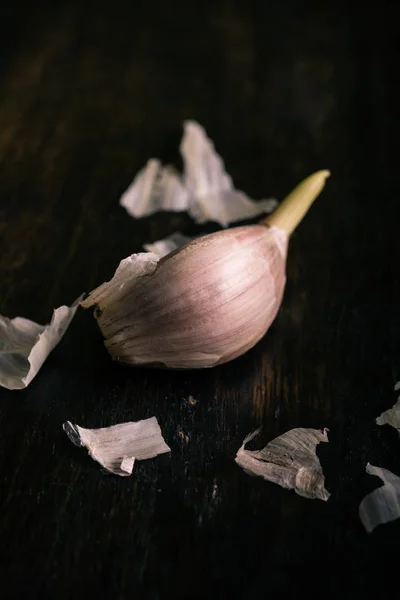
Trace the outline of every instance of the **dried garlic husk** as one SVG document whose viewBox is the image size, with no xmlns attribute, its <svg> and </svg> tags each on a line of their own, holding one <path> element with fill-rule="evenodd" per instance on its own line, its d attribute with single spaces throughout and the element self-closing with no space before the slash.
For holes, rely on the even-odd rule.
<svg viewBox="0 0 400 600">
<path fill-rule="evenodd" d="M 63 424 L 63 428 L 71 441 L 77 446 L 85 446 L 88 450 L 91 457 L 111 473 L 122 476 L 130 476 L 136 460 L 146 460 L 171 451 L 164 440 L 156 416 L 136 422 L 127 422 L 103 428 L 93 429 L 83 428 L 68 421 Z"/>
<path fill-rule="evenodd" d="M 327 429 L 319 430 L 304 428 L 295 428 L 269 442 L 263 449 L 256 451 L 246 450 L 245 445 L 258 434 L 259 429 L 246 437 L 234 460 L 248 475 L 259 476 L 284 488 L 293 489 L 297 494 L 310 499 L 328 500 L 330 496 L 329 492 L 325 489 L 325 480 L 320 462 L 316 454 L 316 447 L 321 442 L 328 442 Z"/>
<path fill-rule="evenodd" d="M 379 525 L 391 522 L 400 518 L 400 478 L 389 470 L 375 466 L 368 463 L 366 467 L 366 473 L 380 478 L 384 485 L 376 489 L 365 497 L 360 504 L 359 509 L 359 516 L 367 532 L 370 533 Z"/>
<path fill-rule="evenodd" d="M 375 420 L 378 425 L 383 425 L 387 424 L 390 425 L 397 430 L 400 436 L 400 396 L 399 396 L 396 404 L 391 408 L 385 411 Z M 400 388 L 400 382 L 397 382 L 394 389 L 397 392 Z"/>
<path fill-rule="evenodd" d="M 203 237 L 204 234 L 194 237 L 185 236 L 179 232 L 177 232 L 167 237 L 159 240 L 152 243 L 148 243 L 143 246 L 145 249 L 147 251 L 155 254 L 161 258 L 166 255 L 175 250 L 184 246 L 194 239 L 198 237 Z"/>
<path fill-rule="evenodd" d="M 0 315 L 0 385 L 10 390 L 23 389 L 27 387 L 37 374 L 48 356 L 63 337 L 73 318 L 83 296 L 80 296 L 70 307 L 62 306 L 54 310 L 50 324 L 42 325 L 22 317 L 8 318 Z"/>
<path fill-rule="evenodd" d="M 229 361 L 245 353 L 263 337 L 275 318 L 282 300 L 286 279 L 285 273 L 288 237 L 323 188 L 329 172 L 321 170 L 303 181 L 281 204 L 273 214 L 257 225 L 232 228 L 201 237 L 160 259 L 153 253 L 136 254 L 121 262 L 112 280 L 98 287 L 81 304 L 86 308 L 97 305 L 95 316 L 106 340 L 105 344 L 113 358 L 130 365 L 150 365 L 184 369 L 212 367 Z"/>
<path fill-rule="evenodd" d="M 231 177 L 226 173 L 223 161 L 215 150 L 213 142 L 208 138 L 204 129 L 196 121 L 184 121 L 184 132 L 180 147 L 184 168 L 182 177 L 170 166 L 163 167 L 158 159 L 150 159 L 147 164 L 136 176 L 133 182 L 121 197 L 120 203 L 132 217 L 138 218 L 152 214 L 158 211 L 188 211 L 192 218 L 198 223 L 213 221 L 225 227 L 231 223 L 255 217 L 265 213 L 270 213 L 276 206 L 277 202 L 273 199 L 254 201 L 241 191 L 235 189 Z"/>
</svg>

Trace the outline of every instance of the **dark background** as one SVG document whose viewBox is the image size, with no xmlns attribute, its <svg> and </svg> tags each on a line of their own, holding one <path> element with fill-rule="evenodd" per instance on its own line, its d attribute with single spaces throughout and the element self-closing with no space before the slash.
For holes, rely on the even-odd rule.
<svg viewBox="0 0 400 600">
<path fill-rule="evenodd" d="M 202 231 L 184 214 L 159 214 L 136 222 L 118 204 L 119 197 L 150 156 L 180 164 L 178 149 L 184 118 L 199 120 L 213 140 L 237 186 L 253 197 L 283 196 L 301 179 L 319 168 L 330 168 L 332 175 L 324 192 L 290 241 L 287 290 L 279 316 L 267 336 L 246 356 L 230 364 L 204 372 L 165 372 L 125 369 L 110 361 L 90 311 L 79 310 L 66 335 L 26 391 L 0 390 L 0 541 L 2 598 L 80 598 L 90 593 L 101 598 L 230 598 L 297 597 L 303 592 L 327 598 L 370 597 L 385 590 L 385 578 L 397 578 L 400 520 L 366 535 L 358 516 L 358 503 L 380 482 L 364 472 L 367 461 L 400 474 L 399 441 L 395 429 L 375 426 L 374 418 L 397 401 L 392 387 L 400 377 L 399 255 L 398 100 L 393 89 L 398 68 L 393 46 L 398 32 L 394 1 L 366 5 L 286 0 L 199 2 L 32 3 L 16 2 L 0 10 L 0 313 L 48 323 L 53 309 L 110 278 L 118 262 L 147 243 L 179 229 L 188 235 Z M 330 442 L 317 449 L 332 497 L 326 502 L 307 500 L 260 479 L 247 476 L 233 460 L 245 434 L 262 425 L 258 446 L 293 427 L 329 427 Z M 137 465 L 131 478 L 106 477 L 85 451 L 74 448 L 61 429 L 67 419 L 89 428 L 144 418 L 156 414 L 172 453 Z"/>
</svg>

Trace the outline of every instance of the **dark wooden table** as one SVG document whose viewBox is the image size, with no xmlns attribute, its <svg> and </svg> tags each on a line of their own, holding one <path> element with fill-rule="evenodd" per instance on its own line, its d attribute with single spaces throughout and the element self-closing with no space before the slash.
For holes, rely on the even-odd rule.
<svg viewBox="0 0 400 600">
<path fill-rule="evenodd" d="M 163 599 L 297 597 L 307 589 L 322 598 L 372 597 L 386 588 L 380 577 L 397 578 L 389 565 L 398 563 L 400 520 L 366 535 L 358 516 L 358 504 L 380 482 L 364 473 L 367 461 L 400 474 L 399 441 L 394 428 L 376 426 L 373 419 L 397 400 L 392 388 L 400 377 L 399 178 L 397 147 L 398 103 L 393 91 L 396 68 L 394 45 L 398 29 L 394 14 L 395 2 L 382 2 L 361 10 L 344 1 L 330 3 L 263 0 L 246 2 L 143 2 L 109 3 L 107 9 L 83 3 L 17 2 L 2 10 L 0 46 L 0 313 L 48 322 L 54 307 L 67 303 L 110 277 L 121 258 L 141 249 L 142 244 L 180 230 L 190 235 L 201 230 L 185 214 L 159 214 L 136 222 L 118 204 L 119 197 L 148 158 L 153 156 L 179 164 L 178 146 L 184 118 L 197 119 L 212 137 L 237 187 L 255 198 L 276 195 L 279 199 L 307 174 L 324 167 L 333 171 L 326 190 L 293 236 L 288 259 L 288 283 L 282 309 L 270 332 L 250 353 L 233 363 L 204 372 L 165 372 L 124 369 L 110 360 L 90 311 L 79 311 L 65 337 L 26 391 L 0 390 L 0 510 L 1 598 L 62 599 L 87 597 Z M 244 436 L 260 425 L 264 442 L 294 427 L 329 427 L 330 443 L 317 449 L 331 494 L 329 502 L 307 500 L 260 479 L 247 476 L 233 461 Z M 172 453 L 137 465 L 131 478 L 106 477 L 86 452 L 73 447 L 61 429 L 66 419 L 91 428 L 151 416 L 156 414 Z"/>
</svg>

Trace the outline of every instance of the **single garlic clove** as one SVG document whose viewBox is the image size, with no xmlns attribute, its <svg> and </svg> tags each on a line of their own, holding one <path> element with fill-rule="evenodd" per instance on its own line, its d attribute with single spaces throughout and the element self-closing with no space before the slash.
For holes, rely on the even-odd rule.
<svg viewBox="0 0 400 600">
<path fill-rule="evenodd" d="M 171 368 L 193 368 L 210 367 L 235 358 L 253 346 L 263 335 L 274 319 L 280 304 L 285 283 L 286 234 L 275 228 L 268 229 L 260 225 L 225 230 L 193 241 L 180 250 L 161 259 L 153 275 L 138 278 L 129 295 L 105 305 L 98 317 L 99 326 L 106 339 L 106 346 L 114 358 L 129 364 L 161 364 Z"/>
<path fill-rule="evenodd" d="M 136 254 L 122 262 L 112 280 L 96 289 L 82 304 L 85 308 L 97 304 L 96 317 L 110 353 L 116 360 L 133 365 L 151 365 L 182 369 L 210 367 L 230 361 L 246 352 L 262 338 L 274 320 L 281 304 L 286 280 L 285 272 L 288 236 L 323 187 L 328 172 L 319 172 L 304 182 L 283 203 L 284 210 L 277 209 L 278 217 L 275 224 L 272 214 L 264 224 L 232 228 L 195 239 L 185 246 L 169 254 L 158 261 L 156 255 Z M 287 217 L 288 212 L 296 212 L 296 218 L 291 221 Z"/>
</svg>

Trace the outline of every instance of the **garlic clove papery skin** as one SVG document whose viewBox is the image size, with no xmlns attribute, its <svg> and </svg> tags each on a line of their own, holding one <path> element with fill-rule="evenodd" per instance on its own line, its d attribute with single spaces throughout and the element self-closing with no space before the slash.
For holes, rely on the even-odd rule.
<svg viewBox="0 0 400 600">
<path fill-rule="evenodd" d="M 286 280 L 285 275 L 288 235 L 280 228 L 251 225 L 224 230 L 194 240 L 182 248 L 162 258 L 150 274 L 139 277 L 123 291 L 123 285 L 119 285 L 119 294 L 111 294 L 102 302 L 90 301 L 90 297 L 82 303 L 86 307 L 95 303 L 99 306 L 96 316 L 108 350 L 114 359 L 130 365 L 150 365 L 181 369 L 191 369 L 211 367 L 230 361 L 252 348 L 264 335 L 274 320 L 281 304 Z"/>
</svg>

